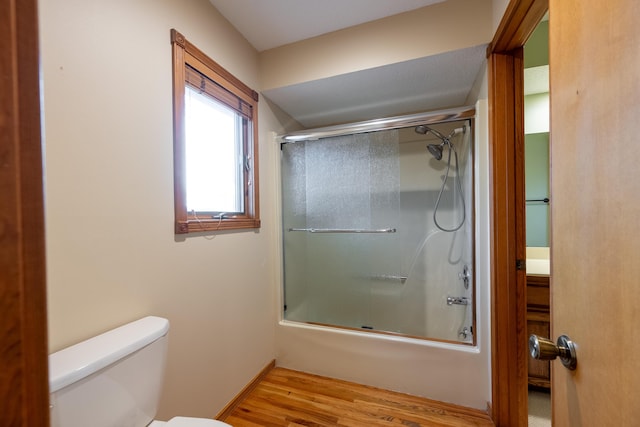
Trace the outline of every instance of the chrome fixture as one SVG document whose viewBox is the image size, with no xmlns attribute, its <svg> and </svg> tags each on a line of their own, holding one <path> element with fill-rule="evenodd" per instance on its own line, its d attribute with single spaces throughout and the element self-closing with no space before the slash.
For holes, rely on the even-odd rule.
<svg viewBox="0 0 640 427">
<path fill-rule="evenodd" d="M 448 148 L 447 168 L 444 179 L 436 201 L 433 215 L 433 219 L 436 227 L 442 231 L 449 232 L 453 232 L 459 230 L 465 222 L 466 216 L 466 210 L 464 198 L 461 185 L 458 162 L 458 157 L 457 152 L 450 139 L 454 136 L 461 133 L 465 133 L 466 129 L 465 127 L 454 129 L 447 137 L 438 131 L 424 125 L 419 125 L 414 128 L 415 133 L 424 134 L 431 133 L 442 141 L 438 144 L 428 144 L 427 149 L 436 160 L 442 160 L 444 146 Z M 442 194 L 446 185 L 449 175 L 451 164 L 451 155 L 453 151 L 455 160 L 456 180 L 462 205 L 462 219 L 458 225 L 452 228 L 444 228 L 438 222 L 437 217 L 437 213 L 440 203 Z"/>
<path fill-rule="evenodd" d="M 422 124 L 424 125 L 457 121 L 467 119 L 473 119 L 475 115 L 475 108 L 471 106 L 462 107 L 404 116 L 385 118 L 340 125 L 324 127 L 294 132 L 276 137 L 279 143 L 292 143 L 310 140 L 315 140 L 337 136 L 365 133 L 389 129 L 398 129 Z"/>
<path fill-rule="evenodd" d="M 539 360 L 554 360 L 559 356 L 563 365 L 570 370 L 575 370 L 577 365 L 576 345 L 565 335 L 561 335 L 555 344 L 551 339 L 538 337 L 537 335 L 531 335 L 529 339 L 529 350 L 532 358 Z"/>
<path fill-rule="evenodd" d="M 464 297 L 454 297 L 448 296 L 447 299 L 447 305 L 467 305 L 470 303 L 469 302 L 468 298 Z"/>
<path fill-rule="evenodd" d="M 298 232 L 321 233 L 368 233 L 372 234 L 379 233 L 394 233 L 397 231 L 395 228 L 375 229 L 328 229 L 306 228 L 289 228 L 288 231 L 293 232 Z"/>
<path fill-rule="evenodd" d="M 468 265 L 464 265 L 463 272 L 459 273 L 459 277 L 463 282 L 464 288 L 469 290 L 469 286 L 471 277 L 471 273 L 470 269 Z"/>
<path fill-rule="evenodd" d="M 470 327 L 465 326 L 458 332 L 458 336 L 463 340 L 466 340 L 471 337 L 473 335 Z"/>
</svg>

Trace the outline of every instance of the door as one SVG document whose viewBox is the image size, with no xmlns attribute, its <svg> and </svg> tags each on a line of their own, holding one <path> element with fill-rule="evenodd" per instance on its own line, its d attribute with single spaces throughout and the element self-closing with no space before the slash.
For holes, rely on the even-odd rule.
<svg viewBox="0 0 640 427">
<path fill-rule="evenodd" d="M 551 185 L 552 271 L 552 335 L 554 340 L 561 334 L 567 334 L 577 345 L 577 367 L 575 371 L 566 370 L 559 361 L 552 362 L 553 426 L 631 426 L 640 423 L 640 343 L 637 330 L 640 323 L 640 131 L 640 30 L 637 25 L 640 17 L 640 2 L 633 0 L 606 1 L 598 0 L 550 0 Z"/>
</svg>

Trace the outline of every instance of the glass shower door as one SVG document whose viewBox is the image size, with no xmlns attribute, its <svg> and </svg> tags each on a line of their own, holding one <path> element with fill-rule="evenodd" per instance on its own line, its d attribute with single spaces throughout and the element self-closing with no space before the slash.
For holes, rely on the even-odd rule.
<svg viewBox="0 0 640 427">
<path fill-rule="evenodd" d="M 397 232 L 399 217 L 398 131 L 386 131 L 372 134 L 354 135 L 283 145 L 282 153 L 284 244 L 286 319 L 355 328 L 393 330 L 393 324 L 381 325 L 373 315 L 379 311 L 378 294 L 403 283 L 400 267 Z"/>
<path fill-rule="evenodd" d="M 411 127 L 282 144 L 282 175 L 285 320 L 402 334 L 409 336 L 467 343 L 473 342 L 474 313 L 473 278 L 473 172 L 471 127 L 467 121 L 441 124 L 437 131 L 426 134 Z M 438 144 L 444 147 L 444 155 L 434 157 L 428 147 Z M 441 135 L 449 135 L 450 140 L 442 141 Z"/>
</svg>

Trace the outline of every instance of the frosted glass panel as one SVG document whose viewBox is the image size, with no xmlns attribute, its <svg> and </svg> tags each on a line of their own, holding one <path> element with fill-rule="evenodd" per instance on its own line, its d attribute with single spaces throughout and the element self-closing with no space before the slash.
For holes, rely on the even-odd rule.
<svg viewBox="0 0 640 427">
<path fill-rule="evenodd" d="M 283 145 L 283 191 L 285 235 L 285 272 L 287 283 L 299 285 L 286 287 L 287 319 L 333 324 L 358 328 L 369 326 L 370 307 L 366 302 L 372 299 L 371 280 L 392 280 L 387 277 L 400 274 L 397 232 L 372 232 L 398 228 L 399 212 L 398 138 L 396 130 L 373 134 L 341 137 L 325 140 Z M 347 232 L 310 233 L 287 231 L 291 229 L 338 230 Z"/>
</svg>

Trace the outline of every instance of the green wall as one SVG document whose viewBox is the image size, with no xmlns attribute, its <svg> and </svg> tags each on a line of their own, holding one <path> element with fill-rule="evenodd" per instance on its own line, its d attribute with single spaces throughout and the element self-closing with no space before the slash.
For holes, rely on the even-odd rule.
<svg viewBox="0 0 640 427">
<path fill-rule="evenodd" d="M 525 192 L 527 200 L 549 198 L 549 133 L 545 132 L 525 135 Z M 526 240 L 527 246 L 540 247 L 549 247 L 549 204 L 541 202 L 526 202 Z"/>
<path fill-rule="evenodd" d="M 548 27 L 548 21 L 541 21 L 525 44 L 524 51 L 524 67 L 527 68 L 545 65 L 549 65 L 549 53 L 548 48 L 549 44 Z"/>
</svg>

